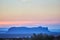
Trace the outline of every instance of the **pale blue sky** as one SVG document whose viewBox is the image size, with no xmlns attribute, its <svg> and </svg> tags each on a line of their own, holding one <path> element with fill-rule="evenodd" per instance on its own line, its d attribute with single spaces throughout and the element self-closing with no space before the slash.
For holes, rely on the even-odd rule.
<svg viewBox="0 0 60 40">
<path fill-rule="evenodd" d="M 0 0 L 0 24 L 6 25 L 9 24 L 21 24 L 20 25 L 25 23 L 26 24 L 31 24 L 29 25 L 33 24 L 31 25 L 38 24 L 47 24 L 45 25 L 52 24 L 60 24 L 60 10 L 59 12 L 60 8 L 60 0 Z M 12 21 L 13 21 L 13 22 L 12 23 Z M 20 23 L 20 22 L 21 22 L 22 23 Z"/>
</svg>

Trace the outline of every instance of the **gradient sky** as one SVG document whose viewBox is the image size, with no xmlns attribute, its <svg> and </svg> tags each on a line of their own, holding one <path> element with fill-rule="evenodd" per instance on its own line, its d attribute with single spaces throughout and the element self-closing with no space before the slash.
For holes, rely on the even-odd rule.
<svg viewBox="0 0 60 40">
<path fill-rule="evenodd" d="M 45 25 L 50 24 L 60 24 L 60 10 L 59 12 L 60 8 L 60 1 L 58 0 L 0 0 L 0 25 L 14 25 L 12 24 L 19 25 L 23 25 L 21 24 L 25 25 L 25 24 L 29 25 L 42 24 L 47 24 Z"/>
</svg>

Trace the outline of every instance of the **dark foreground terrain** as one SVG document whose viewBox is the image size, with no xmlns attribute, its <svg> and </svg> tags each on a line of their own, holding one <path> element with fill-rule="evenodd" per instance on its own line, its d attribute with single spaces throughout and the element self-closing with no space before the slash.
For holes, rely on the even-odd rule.
<svg viewBox="0 0 60 40">
<path fill-rule="evenodd" d="M 19 37 L 15 38 L 0 38 L 0 40 L 60 40 L 60 35 L 56 36 L 44 34 L 34 34 L 30 37 L 26 37 L 20 38 Z"/>
</svg>

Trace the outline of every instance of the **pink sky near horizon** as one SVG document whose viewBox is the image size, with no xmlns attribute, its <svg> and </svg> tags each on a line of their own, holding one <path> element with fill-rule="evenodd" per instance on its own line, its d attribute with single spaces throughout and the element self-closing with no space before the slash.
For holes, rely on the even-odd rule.
<svg viewBox="0 0 60 40">
<path fill-rule="evenodd" d="M 0 25 L 6 25 L 4 24 L 8 25 L 11 24 L 9 25 L 14 24 L 18 25 L 17 24 L 19 25 L 26 24 L 33 24 L 31 25 L 38 24 L 47 24 L 45 25 L 52 24 L 59 24 L 60 22 L 58 21 L 0 21 Z"/>
</svg>

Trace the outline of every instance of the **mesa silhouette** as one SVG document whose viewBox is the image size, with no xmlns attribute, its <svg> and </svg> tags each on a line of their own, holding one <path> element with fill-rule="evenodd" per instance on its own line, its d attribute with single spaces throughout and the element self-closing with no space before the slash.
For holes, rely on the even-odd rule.
<svg viewBox="0 0 60 40">
<path fill-rule="evenodd" d="M 10 34 L 8 33 L 13 34 L 30 34 L 37 33 L 35 34 L 41 33 L 45 33 L 50 32 L 48 29 L 48 27 L 44 27 L 41 26 L 37 27 L 30 28 L 24 27 L 13 27 L 9 29 L 7 33 Z"/>
</svg>

